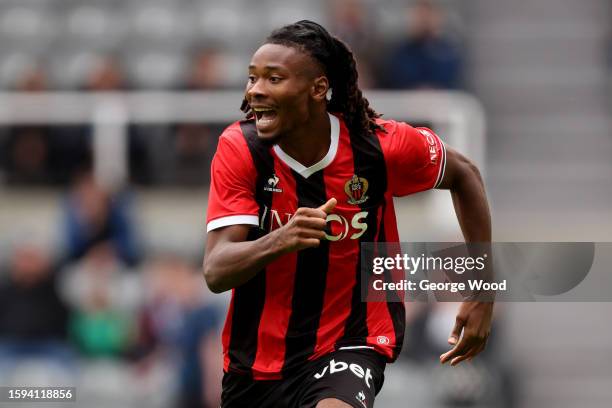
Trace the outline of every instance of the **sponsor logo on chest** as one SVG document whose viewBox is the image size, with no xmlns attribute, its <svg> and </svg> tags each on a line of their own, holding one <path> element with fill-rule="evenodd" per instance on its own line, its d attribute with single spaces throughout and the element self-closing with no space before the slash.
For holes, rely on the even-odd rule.
<svg viewBox="0 0 612 408">
<path fill-rule="evenodd" d="M 327 215 L 326 221 L 328 225 L 328 232 L 325 233 L 326 239 L 330 241 L 340 241 L 348 238 L 353 240 L 358 239 L 365 233 L 368 228 L 367 219 L 368 211 L 361 211 L 349 216 L 350 220 L 344 215 L 334 213 Z M 270 232 L 283 226 L 290 221 L 294 214 L 286 212 L 280 212 L 277 210 L 264 205 L 263 213 L 260 219 L 259 228 L 265 231 Z"/>
</svg>

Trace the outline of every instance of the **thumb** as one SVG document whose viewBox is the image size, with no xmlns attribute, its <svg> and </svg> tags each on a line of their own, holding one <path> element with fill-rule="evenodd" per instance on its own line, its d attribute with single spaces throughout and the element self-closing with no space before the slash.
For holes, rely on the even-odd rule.
<svg viewBox="0 0 612 408">
<path fill-rule="evenodd" d="M 329 214 L 332 212 L 335 207 L 337 203 L 337 200 L 334 198 L 330 198 L 327 202 L 318 208 L 318 209 L 323 211 L 327 214 Z"/>
<path fill-rule="evenodd" d="M 452 345 L 456 345 L 461 335 L 462 330 L 464 326 L 464 321 L 461 319 L 457 318 L 455 322 L 455 324 L 451 333 L 448 339 L 448 343 Z"/>
</svg>

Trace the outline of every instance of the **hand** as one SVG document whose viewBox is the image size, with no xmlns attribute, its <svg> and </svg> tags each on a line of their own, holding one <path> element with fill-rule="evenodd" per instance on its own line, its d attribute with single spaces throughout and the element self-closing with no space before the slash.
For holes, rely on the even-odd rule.
<svg viewBox="0 0 612 408">
<path fill-rule="evenodd" d="M 450 360 L 453 367 L 465 359 L 471 360 L 485 348 L 490 332 L 493 308 L 493 302 L 466 302 L 461 303 L 456 319 L 455 325 L 448 340 L 449 344 L 454 345 L 453 349 L 441 355 L 440 360 L 442 364 Z M 463 336 L 460 335 L 463 330 Z"/>
<path fill-rule="evenodd" d="M 325 238 L 326 218 L 336 206 L 337 202 L 336 198 L 331 198 L 324 204 L 317 209 L 304 207 L 298 208 L 287 224 L 277 230 L 277 242 L 279 243 L 282 253 L 287 253 L 313 247 L 318 247 L 321 240 Z"/>
</svg>

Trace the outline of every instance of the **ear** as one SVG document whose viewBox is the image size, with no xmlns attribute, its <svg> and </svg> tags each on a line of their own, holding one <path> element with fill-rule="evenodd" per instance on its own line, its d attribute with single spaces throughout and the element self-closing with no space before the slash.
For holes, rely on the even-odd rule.
<svg viewBox="0 0 612 408">
<path fill-rule="evenodd" d="M 313 84 L 311 90 L 311 97 L 317 101 L 325 101 L 329 88 L 329 79 L 325 76 L 319 76 L 314 79 Z"/>
</svg>

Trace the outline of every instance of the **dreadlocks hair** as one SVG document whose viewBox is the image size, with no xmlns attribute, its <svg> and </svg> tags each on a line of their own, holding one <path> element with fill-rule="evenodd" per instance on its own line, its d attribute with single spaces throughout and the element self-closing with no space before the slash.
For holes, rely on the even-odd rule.
<svg viewBox="0 0 612 408">
<path fill-rule="evenodd" d="M 357 135 L 378 130 L 385 131 L 383 127 L 377 124 L 375 119 L 382 116 L 369 107 L 369 103 L 358 86 L 358 78 L 357 65 L 353 54 L 347 45 L 339 39 L 330 34 L 323 26 L 308 20 L 303 20 L 283 27 L 272 32 L 265 43 L 282 45 L 295 48 L 308 54 L 316 60 L 322 67 L 329 81 L 332 94 L 327 107 L 330 112 L 341 113 L 351 135 Z M 247 100 L 243 99 L 241 110 L 247 114 L 247 118 L 251 118 L 253 114 Z"/>
</svg>

